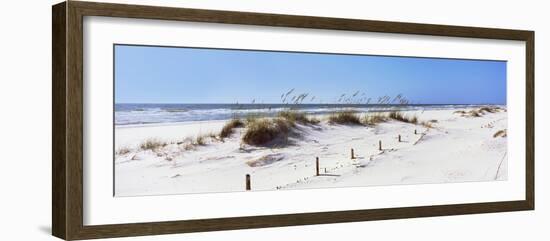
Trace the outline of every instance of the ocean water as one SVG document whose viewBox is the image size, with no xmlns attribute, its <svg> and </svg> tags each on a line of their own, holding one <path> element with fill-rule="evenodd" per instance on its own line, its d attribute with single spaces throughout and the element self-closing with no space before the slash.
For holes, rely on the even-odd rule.
<svg viewBox="0 0 550 241">
<path fill-rule="evenodd" d="M 366 104 L 301 104 L 297 105 L 275 104 L 115 104 L 115 125 L 128 125 L 149 124 L 172 123 L 196 121 L 219 120 L 227 120 L 236 117 L 244 118 L 249 115 L 274 116 L 281 110 L 295 109 L 311 115 L 327 114 L 344 109 L 351 109 L 360 112 L 374 112 L 394 110 L 417 110 L 422 109 L 426 110 L 458 108 L 475 107 L 480 105 L 445 105 L 441 104 L 433 105 L 420 104 L 412 105 L 388 105 Z"/>
</svg>

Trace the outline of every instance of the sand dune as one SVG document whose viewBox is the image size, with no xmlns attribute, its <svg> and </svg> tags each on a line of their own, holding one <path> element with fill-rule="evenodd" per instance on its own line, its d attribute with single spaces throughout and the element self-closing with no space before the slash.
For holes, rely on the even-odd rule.
<svg viewBox="0 0 550 241">
<path fill-rule="evenodd" d="M 205 137 L 202 145 L 193 142 L 196 136 L 219 132 L 226 121 L 193 122 L 169 125 L 116 127 L 115 143 L 117 150 L 126 150 L 115 155 L 115 195 L 121 196 L 177 194 L 192 193 L 245 191 L 245 174 L 250 174 L 252 190 L 263 190 L 413 184 L 505 180 L 507 176 L 506 141 L 505 135 L 494 136 L 497 131 L 507 129 L 506 111 L 482 112 L 478 117 L 448 110 L 409 111 L 405 114 L 416 114 L 420 121 L 432 121 L 433 128 L 393 120 L 373 126 L 342 125 L 330 124 L 321 116 L 321 123 L 314 125 L 297 124 L 294 135 L 289 138 L 290 144 L 285 146 L 258 147 L 242 144 L 241 137 L 247 129 L 238 127 L 229 138 Z M 153 150 L 143 150 L 138 147 L 147 139 L 154 139 L 167 144 Z M 316 176 L 315 160 L 318 156 L 320 163 L 320 175 Z M 380 140 L 382 144 L 382 150 L 378 149 Z M 351 158 L 352 147 L 355 158 Z M 467 113 L 472 110 L 461 109 Z"/>
</svg>

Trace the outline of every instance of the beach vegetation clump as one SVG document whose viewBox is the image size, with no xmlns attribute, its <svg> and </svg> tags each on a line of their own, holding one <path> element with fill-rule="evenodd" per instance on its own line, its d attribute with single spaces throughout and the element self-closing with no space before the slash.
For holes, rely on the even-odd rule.
<svg viewBox="0 0 550 241">
<path fill-rule="evenodd" d="M 345 111 L 341 111 L 334 113 L 332 113 L 329 117 L 329 122 L 330 124 L 357 125 L 362 125 L 362 123 L 359 116 L 357 115 L 355 111 L 349 110 L 343 110 Z"/>
<path fill-rule="evenodd" d="M 452 113 L 459 114 L 463 117 L 479 117 L 481 116 L 483 112 L 478 111 L 480 110 L 472 109 L 474 110 L 466 111 L 463 110 L 455 111 Z"/>
<path fill-rule="evenodd" d="M 117 149 L 115 153 L 117 155 L 125 155 L 131 152 L 131 149 L 127 147 L 121 147 Z"/>
<path fill-rule="evenodd" d="M 229 137 L 233 132 L 235 128 L 237 128 L 244 127 L 244 123 L 242 120 L 235 118 L 231 120 L 224 125 L 220 133 L 220 137 L 223 138 Z"/>
<path fill-rule="evenodd" d="M 418 119 L 416 115 L 410 116 L 408 116 L 404 114 L 401 112 L 394 111 L 389 113 L 388 117 L 397 121 L 406 122 L 404 123 L 418 124 Z"/>
<path fill-rule="evenodd" d="M 183 146 L 183 150 L 188 151 L 195 149 L 195 145 L 192 144 L 194 143 L 188 143 L 184 145 Z"/>
<path fill-rule="evenodd" d="M 168 144 L 157 139 L 151 138 L 152 139 L 148 139 L 139 145 L 142 150 L 155 150 L 161 147 L 163 147 L 167 145 Z"/>
<path fill-rule="evenodd" d="M 316 125 L 320 123 L 321 121 L 319 118 L 315 117 L 308 117 L 311 124 Z"/>
<path fill-rule="evenodd" d="M 287 111 L 282 111 L 278 113 L 278 116 L 290 122 L 290 123 L 311 124 L 315 125 L 319 123 L 320 121 L 316 118 L 312 118 L 308 117 L 305 113 L 299 111 L 293 110 L 285 110 Z"/>
<path fill-rule="evenodd" d="M 198 135 L 195 139 L 194 144 L 197 145 L 202 146 L 206 144 L 205 136 L 203 135 Z"/>
<path fill-rule="evenodd" d="M 433 123 L 434 122 L 427 121 L 429 122 L 423 121 L 425 122 L 421 122 L 420 124 L 425 127 L 429 129 L 434 128 Z"/>
<path fill-rule="evenodd" d="M 211 132 L 206 136 L 212 141 L 219 141 L 223 142 L 223 138 L 222 138 L 217 134 L 213 132 Z"/>
<path fill-rule="evenodd" d="M 481 113 L 477 110 L 472 110 L 468 112 L 468 115 L 472 117 L 480 117 L 481 115 Z"/>
<path fill-rule="evenodd" d="M 362 122 L 366 125 L 377 125 L 375 124 L 386 122 L 388 119 L 388 117 L 380 113 L 375 113 L 373 114 L 368 114 L 364 116 Z"/>
<path fill-rule="evenodd" d="M 484 106 L 486 107 L 482 107 L 475 109 L 470 110 L 466 112 L 467 111 L 455 111 L 454 113 L 460 114 L 463 117 L 480 117 L 487 113 L 496 113 L 502 111 L 506 111 L 505 109 L 498 107 Z"/>
<path fill-rule="evenodd" d="M 501 137 L 507 137 L 507 130 L 505 129 L 501 130 L 500 130 L 496 132 L 493 136 L 494 138 Z"/>
<path fill-rule="evenodd" d="M 251 123 L 247 124 L 247 129 L 245 133 L 242 138 L 243 142 L 250 145 L 265 145 L 271 143 L 277 139 L 281 139 L 286 140 L 290 131 L 293 126 L 293 124 L 285 119 L 281 118 L 276 118 L 274 119 L 258 119 Z"/>
<path fill-rule="evenodd" d="M 500 109 L 499 107 L 491 107 L 485 106 L 487 107 L 482 107 L 478 109 L 478 112 L 482 113 L 486 112 L 491 113 L 495 113 L 501 110 Z"/>
<path fill-rule="evenodd" d="M 410 122 L 408 123 L 417 124 L 418 122 L 418 117 L 415 115 L 414 115 L 411 117 L 406 119 Z"/>
<path fill-rule="evenodd" d="M 250 113 L 246 115 L 245 124 L 247 125 L 251 124 L 255 122 L 259 119 L 260 119 L 260 118 L 259 114 L 254 113 Z"/>
</svg>

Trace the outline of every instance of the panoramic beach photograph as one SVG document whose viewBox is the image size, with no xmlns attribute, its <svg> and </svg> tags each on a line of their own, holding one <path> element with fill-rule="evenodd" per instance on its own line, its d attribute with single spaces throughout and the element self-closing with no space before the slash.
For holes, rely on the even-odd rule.
<svg viewBox="0 0 550 241">
<path fill-rule="evenodd" d="M 118 197 L 205 193 L 275 191 L 315 188 L 334 188 L 403 185 L 421 185 L 472 182 L 489 182 L 507 180 L 507 150 L 506 61 L 299 52 L 131 45 L 116 44 L 114 48 L 114 140 L 113 155 L 114 195 Z"/>
</svg>

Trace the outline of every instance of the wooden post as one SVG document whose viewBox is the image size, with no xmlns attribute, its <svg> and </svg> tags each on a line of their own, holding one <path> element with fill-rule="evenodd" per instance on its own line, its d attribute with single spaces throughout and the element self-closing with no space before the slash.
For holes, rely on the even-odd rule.
<svg viewBox="0 0 550 241">
<path fill-rule="evenodd" d="M 417 134 L 417 130 L 415 128 L 414 132 L 415 136 Z"/>
<path fill-rule="evenodd" d="M 382 150 L 382 143 L 380 139 L 379 142 L 379 150 Z"/>
<path fill-rule="evenodd" d="M 246 174 L 246 189 L 247 191 L 251 190 L 250 178 L 250 174 Z"/>
<path fill-rule="evenodd" d="M 398 142 L 401 142 L 401 137 L 402 136 L 398 135 Z"/>
<path fill-rule="evenodd" d="M 354 153 L 354 149 L 352 147 L 351 149 L 351 159 L 355 159 Z"/>
<path fill-rule="evenodd" d="M 316 157 L 316 176 L 319 176 L 319 157 Z"/>
</svg>

